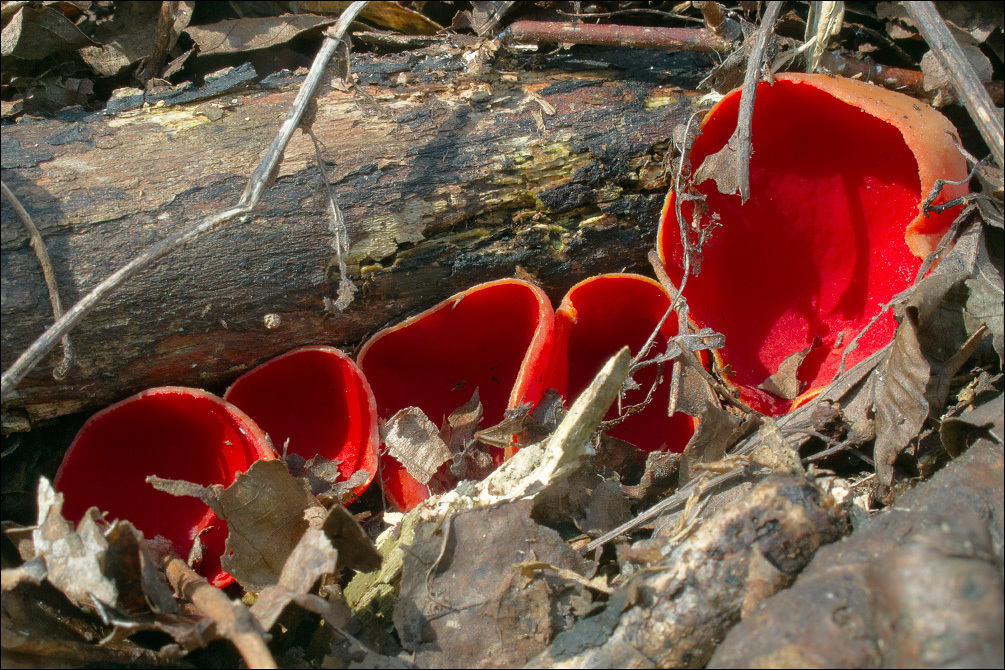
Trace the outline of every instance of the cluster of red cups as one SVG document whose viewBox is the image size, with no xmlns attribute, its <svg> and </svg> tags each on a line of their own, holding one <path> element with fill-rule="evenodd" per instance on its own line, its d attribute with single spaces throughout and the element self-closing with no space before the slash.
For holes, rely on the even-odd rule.
<svg viewBox="0 0 1005 670">
<path fill-rule="evenodd" d="M 556 311 L 541 288 L 522 280 L 505 279 L 478 285 L 370 338 L 354 360 L 331 346 L 302 347 L 267 362 L 237 379 L 221 398 L 197 389 L 166 387 L 148 390 L 97 413 L 80 430 L 57 474 L 55 484 L 66 496 L 66 517 L 77 519 L 93 504 L 112 517 L 128 518 L 147 534 L 167 537 L 184 556 L 198 536 L 204 549 L 199 571 L 220 586 L 232 581 L 220 566 L 227 529 L 201 501 L 156 491 L 144 481 L 150 475 L 227 486 L 256 460 L 276 458 L 276 450 L 337 460 L 344 480 L 361 470 L 368 476 L 354 491 L 359 495 L 379 473 L 385 496 L 401 510 L 411 509 L 430 493 L 388 454 L 379 456 L 378 420 L 415 405 L 437 425 L 479 391 L 485 427 L 500 422 L 508 409 L 539 402 L 549 387 L 574 400 L 609 357 L 626 344 L 636 354 L 667 311 L 671 298 L 658 282 L 636 274 L 607 274 L 584 280 L 570 289 Z M 741 398 L 757 410 L 776 415 L 789 410 L 793 400 L 764 390 L 763 383 L 793 353 L 804 352 L 797 374 L 803 391 L 819 390 L 833 377 L 843 348 L 891 297 L 911 284 L 921 262 L 949 227 L 954 211 L 923 217 L 918 208 L 936 179 L 961 181 L 968 174 L 952 126 L 938 113 L 905 96 L 853 81 L 814 75 L 784 75 L 758 89 L 754 118 L 750 201 L 719 193 L 709 181 L 696 186 L 722 224 L 704 250 L 701 273 L 689 278 L 685 290 L 694 327 L 711 327 L 726 335 L 726 347 L 715 355 L 719 368 Z M 667 416 L 669 384 L 662 383 L 647 406 L 609 431 L 644 450 L 682 451 L 695 427 L 689 416 Z M 693 166 L 725 145 L 736 123 L 739 93 L 734 91 L 710 112 L 690 156 Z M 661 220 L 657 249 L 672 280 L 682 281 L 680 230 L 696 234 L 690 202 L 680 207 L 687 224 L 679 226 L 672 192 Z M 896 324 L 891 317 L 874 326 L 851 360 L 852 364 L 888 343 Z M 625 398 L 627 405 L 641 401 L 653 383 L 658 369 L 650 365 L 634 377 L 639 387 Z M 662 325 L 652 351 L 662 351 L 678 332 L 675 317 Z M 965 185 L 946 188 L 936 202 L 944 202 L 967 191 Z"/>
</svg>

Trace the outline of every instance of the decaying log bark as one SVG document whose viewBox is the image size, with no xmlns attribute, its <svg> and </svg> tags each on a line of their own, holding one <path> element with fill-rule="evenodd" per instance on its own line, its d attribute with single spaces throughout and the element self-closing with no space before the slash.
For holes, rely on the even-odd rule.
<svg viewBox="0 0 1005 670">
<path fill-rule="evenodd" d="M 644 268 L 667 185 L 666 139 L 690 111 L 690 92 L 708 62 L 705 56 L 633 50 L 566 52 L 532 61 L 442 43 L 422 51 L 352 57 L 356 90 L 329 89 L 320 94 L 313 130 L 326 147 L 327 171 L 349 227 L 348 273 L 359 292 L 343 314 L 325 314 L 323 298 L 334 298 L 340 277 L 332 250 L 326 199 L 309 137 L 297 133 L 289 146 L 276 183 L 250 221 L 231 224 L 177 252 L 124 287 L 72 332 L 77 358 L 67 379 L 56 383 L 50 374 L 58 352 L 30 375 L 4 405 L 6 423 L 19 416 L 35 421 L 100 406 L 152 385 L 181 384 L 220 390 L 243 370 L 295 346 L 318 342 L 353 349 L 375 330 L 480 281 L 512 275 L 518 266 L 535 276 L 556 302 L 571 284 L 593 273 Z M 295 96 L 293 84 L 280 89 L 229 94 L 208 103 L 24 123 L 3 130 L 3 178 L 33 216 L 51 253 L 64 303 L 68 305 L 155 240 L 235 202 Z M 52 320 L 41 272 L 14 211 L 5 199 L 2 211 L 2 364 L 5 369 Z"/>
</svg>

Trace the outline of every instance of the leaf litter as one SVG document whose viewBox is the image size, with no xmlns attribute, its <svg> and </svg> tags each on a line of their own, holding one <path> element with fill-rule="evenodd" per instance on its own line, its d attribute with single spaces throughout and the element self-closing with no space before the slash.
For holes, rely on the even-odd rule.
<svg viewBox="0 0 1005 670">
<path fill-rule="evenodd" d="M 276 652 L 290 622 L 317 621 L 311 640 L 324 644 L 282 657 L 284 664 L 406 666 L 399 653 L 420 665 L 684 665 L 804 662 L 815 664 L 919 664 L 918 643 L 943 639 L 928 621 L 940 621 L 969 645 L 937 658 L 941 664 L 995 662 L 987 630 L 1000 630 L 1001 495 L 1001 380 L 1002 340 L 1000 212 L 972 218 L 951 252 L 896 310 L 899 326 L 892 344 L 849 371 L 809 404 L 775 421 L 742 411 L 679 356 L 689 390 L 681 408 L 702 420 L 684 455 L 644 454 L 595 433 L 621 382 L 601 374 L 585 404 L 566 413 L 561 398 L 510 412 L 502 425 L 481 429 L 477 396 L 449 417 L 439 430 L 412 414 L 392 429 L 417 474 L 430 477 L 448 462 L 457 480 L 487 475 L 486 450 L 519 441 L 525 448 L 491 477 L 436 496 L 389 527 L 375 544 L 339 502 L 354 484 L 337 480 L 334 461 L 259 462 L 227 488 L 159 480 L 157 487 L 206 500 L 231 529 L 225 566 L 255 598 L 240 626 L 211 608 L 193 616 L 191 594 L 213 588 L 199 582 L 178 601 L 165 577 L 163 543 L 92 509 L 75 528 L 61 517 L 59 495 L 40 485 L 38 525 L 29 529 L 5 528 L 24 563 L 3 569 L 4 652 L 98 662 L 171 663 L 218 636 L 272 638 Z M 913 475 L 921 435 L 927 431 L 955 461 L 905 494 L 895 490 Z M 137 630 L 158 630 L 175 640 L 154 652 L 126 638 Z M 774 384 L 788 396 L 798 395 L 798 355 Z M 827 464 L 853 479 L 817 470 L 812 458 L 830 449 Z M 875 457 L 875 475 L 852 453 L 860 446 Z M 70 632 L 53 613 L 87 622 Z M 827 630 L 806 631 L 807 616 L 825 623 Z M 722 180 L 741 180 L 732 160 Z M 983 237 L 998 234 L 998 256 Z"/>
</svg>

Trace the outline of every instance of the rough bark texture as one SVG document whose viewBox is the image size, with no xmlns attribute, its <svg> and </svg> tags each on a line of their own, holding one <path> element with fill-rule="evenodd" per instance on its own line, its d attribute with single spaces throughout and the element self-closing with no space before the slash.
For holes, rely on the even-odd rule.
<svg viewBox="0 0 1005 670">
<path fill-rule="evenodd" d="M 421 51 L 352 57 L 358 92 L 328 89 L 320 95 L 313 129 L 326 148 L 327 170 L 350 230 L 349 274 L 360 293 L 343 314 L 326 315 L 322 298 L 334 298 L 340 274 L 331 251 L 326 200 L 309 138 L 297 133 L 289 147 L 276 184 L 267 192 L 257 214 L 244 224 L 235 222 L 177 252 L 124 287 L 72 333 L 78 358 L 67 379 L 56 383 L 50 374 L 58 352 L 30 375 L 4 407 L 7 418 L 26 415 L 33 422 L 107 404 L 146 387 L 172 383 L 220 390 L 242 371 L 299 344 L 324 343 L 352 349 L 377 330 L 475 283 L 512 275 L 518 266 L 535 275 L 556 302 L 571 284 L 593 273 L 645 268 L 667 182 L 663 153 L 674 126 L 690 113 L 690 91 L 709 63 L 704 55 L 616 49 L 562 52 L 552 57 L 507 57 L 474 48 L 442 44 Z M 294 82 L 282 88 L 229 94 L 205 104 L 22 123 L 3 130 L 3 178 L 35 218 L 52 256 L 64 303 L 68 305 L 155 240 L 235 202 L 295 96 Z M 52 320 L 41 272 L 12 207 L 2 202 L 2 364 L 5 369 Z M 279 325 L 267 329 L 265 315 L 279 314 Z"/>
</svg>

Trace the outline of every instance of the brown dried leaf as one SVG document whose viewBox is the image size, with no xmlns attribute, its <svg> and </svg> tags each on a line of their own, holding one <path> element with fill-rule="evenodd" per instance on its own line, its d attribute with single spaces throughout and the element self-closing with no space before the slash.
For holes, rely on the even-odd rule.
<svg viewBox="0 0 1005 670">
<path fill-rule="evenodd" d="M 459 30 L 468 29 L 472 30 L 479 36 L 491 35 L 496 31 L 504 17 L 517 3 L 513 1 L 496 1 L 476 0 L 471 3 L 471 9 L 458 12 L 454 17 L 451 27 Z"/>
<path fill-rule="evenodd" d="M 463 512 L 443 522 L 427 522 L 417 529 L 413 546 L 406 551 L 400 598 L 394 610 L 394 623 L 404 647 L 414 653 L 415 664 L 426 667 L 516 667 L 544 649 L 556 631 L 566 620 L 571 595 L 584 593 L 583 587 L 550 574 L 529 578 L 520 574 L 516 564 L 533 559 L 589 577 L 592 573 L 589 563 L 572 550 L 555 531 L 535 524 L 530 517 L 532 502 L 526 499 L 515 502 Z"/>
<path fill-rule="evenodd" d="M 897 500 L 886 512 L 870 518 L 845 541 L 821 548 L 791 588 L 773 597 L 758 611 L 730 630 L 709 663 L 709 667 L 730 668 L 773 667 L 1000 667 L 1002 663 L 1001 533 L 1003 513 L 1002 446 L 982 439 L 962 456 Z M 1001 432 L 1001 411 L 997 431 Z"/>
<path fill-rule="evenodd" d="M 972 436 L 983 433 L 995 425 L 996 420 L 999 420 L 1005 410 L 1005 396 L 999 395 L 996 398 L 958 416 L 946 418 L 940 426 L 940 435 L 943 445 L 948 453 L 954 458 L 960 456 L 968 446 L 968 439 Z M 1005 435 L 991 433 L 992 437 L 1000 443 L 1005 443 Z"/>
<path fill-rule="evenodd" d="M 893 464 L 897 457 L 919 433 L 930 412 L 938 412 L 943 400 L 928 391 L 933 375 L 932 358 L 938 363 L 948 359 L 939 352 L 959 350 L 960 342 L 947 342 L 949 332 L 956 330 L 951 322 L 961 318 L 957 310 L 940 311 L 946 298 L 966 277 L 963 273 L 931 275 L 918 284 L 912 297 L 898 313 L 899 324 L 891 348 L 879 368 L 873 395 L 875 411 L 876 441 L 875 452 L 877 475 L 882 483 L 889 485 L 893 479 Z M 943 368 L 935 367 L 936 382 Z"/>
<path fill-rule="evenodd" d="M 434 35 L 443 29 L 440 25 L 416 11 L 402 6 L 395 2 L 370 2 L 361 12 L 360 17 L 371 21 L 377 25 L 409 35 Z M 302 11 L 325 15 L 338 15 L 350 5 L 350 1 L 313 0 L 298 2 L 298 8 Z"/>
<path fill-rule="evenodd" d="M 679 486 L 684 486 L 698 471 L 695 466 L 699 463 L 710 463 L 721 460 L 728 449 L 749 432 L 756 424 L 756 417 L 740 417 L 724 409 L 709 405 L 702 416 L 697 428 L 681 455 L 679 478 Z"/>
<path fill-rule="evenodd" d="M 819 345 L 815 342 L 808 347 L 800 351 L 787 356 L 780 365 L 778 370 L 757 387 L 784 399 L 792 400 L 796 398 L 802 393 L 803 383 L 798 378 L 798 371 L 805 357 Z"/>
<path fill-rule="evenodd" d="M 994 266 L 982 237 L 978 248 L 973 276 L 966 281 L 969 292 L 964 313 L 977 324 L 984 323 L 991 332 L 993 345 L 1001 363 L 1005 358 L 1005 331 L 1005 285 L 1000 270 Z M 973 333 L 976 329 L 973 324 L 968 324 L 968 332 Z"/>
<path fill-rule="evenodd" d="M 773 418 L 765 416 L 761 418 L 761 424 L 758 431 L 762 439 L 762 444 L 753 450 L 750 457 L 753 461 L 770 469 L 775 472 L 805 475 L 805 471 L 797 451 L 782 433 L 777 422 Z"/>
<path fill-rule="evenodd" d="M 52 54 L 74 50 L 93 43 L 87 36 L 62 14 L 48 7 L 21 6 L 3 28 L 0 38 L 0 55 L 29 60 L 40 60 Z"/>
<path fill-rule="evenodd" d="M 233 484 L 225 489 L 218 485 L 207 488 L 188 482 L 150 477 L 146 478 L 156 489 L 176 495 L 194 496 L 202 499 L 226 523 L 230 529 L 221 565 L 248 591 L 259 591 L 277 582 L 287 559 L 308 527 L 303 513 L 309 508 L 317 506 L 317 501 L 289 471 L 281 460 L 256 461 L 246 473 L 239 475 Z"/>
<path fill-rule="evenodd" d="M 304 534 L 286 561 L 277 584 L 263 589 L 250 610 L 266 632 L 274 625 L 285 608 L 292 602 L 307 610 L 315 612 L 325 618 L 327 624 L 342 628 L 348 620 L 348 609 L 342 602 L 343 608 L 339 608 L 320 597 L 308 592 L 323 575 L 335 573 L 338 554 L 328 537 L 322 530 L 310 528 Z"/>
<path fill-rule="evenodd" d="M 476 388 L 469 401 L 452 412 L 445 420 L 439 431 L 440 438 L 447 446 L 451 454 L 457 454 L 463 451 L 468 443 L 473 439 L 480 426 L 480 422 L 483 416 L 483 409 L 479 398 L 478 391 Z"/>
<path fill-rule="evenodd" d="M 953 83 L 953 79 L 944 71 L 935 53 L 929 51 L 921 58 L 921 69 L 923 73 L 923 88 L 927 91 L 932 91 Z M 993 76 L 993 67 L 989 59 L 978 47 L 969 45 L 960 45 L 961 49 L 977 75 L 978 80 L 982 83 L 990 82 Z"/>
<path fill-rule="evenodd" d="M 709 179 L 714 181 L 720 193 L 730 195 L 741 193 L 741 177 L 742 163 L 740 149 L 740 139 L 735 132 L 726 144 L 718 151 L 706 157 L 695 173 L 693 183 L 697 185 Z"/>
<path fill-rule="evenodd" d="M 286 43 L 298 36 L 312 30 L 318 31 L 322 28 L 335 23 L 333 19 L 304 14 L 271 17 L 228 19 L 213 24 L 197 26 L 189 26 L 185 31 L 198 46 L 200 55 L 238 53 L 267 48 Z"/>
<path fill-rule="evenodd" d="M 135 2 L 137 3 L 118 3 L 110 20 L 97 24 L 93 37 L 99 46 L 87 46 L 79 52 L 84 61 L 100 76 L 116 76 L 149 55 L 154 38 L 160 9 L 160 3 Z"/>
<path fill-rule="evenodd" d="M 441 438 L 436 427 L 418 407 L 409 407 L 398 411 L 381 426 L 381 437 L 389 453 L 403 465 L 411 476 L 423 484 L 428 484 L 441 465 L 451 459 L 451 451 Z"/>
<path fill-rule="evenodd" d="M 334 547 L 338 552 L 338 569 L 351 569 L 363 572 L 370 572 L 381 567 L 382 558 L 369 536 L 359 525 L 350 512 L 340 505 L 335 505 L 327 514 L 321 526 Z"/>
</svg>

